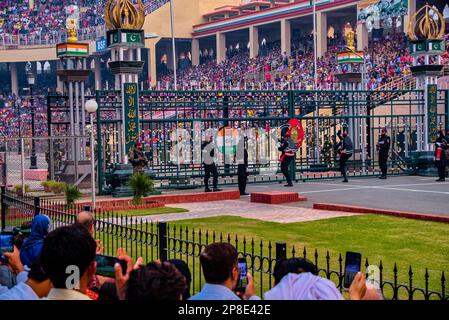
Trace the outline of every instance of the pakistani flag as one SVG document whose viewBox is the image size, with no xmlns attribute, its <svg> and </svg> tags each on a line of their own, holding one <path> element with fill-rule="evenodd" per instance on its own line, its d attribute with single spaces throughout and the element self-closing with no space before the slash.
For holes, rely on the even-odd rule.
<svg viewBox="0 0 449 320">
<path fill-rule="evenodd" d="M 142 42 L 141 37 L 142 36 L 138 33 L 133 33 L 127 32 L 129 33 L 122 33 L 121 35 L 122 39 L 121 39 L 123 43 L 140 43 Z"/>
</svg>

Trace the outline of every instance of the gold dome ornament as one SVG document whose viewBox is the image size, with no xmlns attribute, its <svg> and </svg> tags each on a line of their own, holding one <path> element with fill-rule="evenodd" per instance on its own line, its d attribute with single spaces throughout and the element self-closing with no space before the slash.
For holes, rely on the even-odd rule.
<svg viewBox="0 0 449 320">
<path fill-rule="evenodd" d="M 105 19 L 108 30 L 121 29 L 142 29 L 145 19 L 145 12 L 143 4 L 141 0 L 137 0 L 137 6 L 130 0 L 109 0 L 106 5 L 105 10 Z"/>
<path fill-rule="evenodd" d="M 427 4 L 417 11 L 415 13 L 410 20 L 408 27 L 408 35 L 411 40 L 427 39 L 428 40 L 439 40 L 443 39 L 445 28 L 445 21 L 441 13 L 435 8 Z"/>
<path fill-rule="evenodd" d="M 74 43 L 78 41 L 77 36 L 76 38 L 77 19 L 75 18 L 68 18 L 66 21 L 66 26 L 68 34 L 67 42 L 72 43 Z"/>
</svg>

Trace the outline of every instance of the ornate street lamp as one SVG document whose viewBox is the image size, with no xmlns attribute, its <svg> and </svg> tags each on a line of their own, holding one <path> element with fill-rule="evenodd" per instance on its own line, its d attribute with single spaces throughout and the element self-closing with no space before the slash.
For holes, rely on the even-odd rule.
<svg viewBox="0 0 449 320">
<path fill-rule="evenodd" d="M 31 166 L 30 164 L 30 169 L 37 169 L 37 161 L 35 143 L 35 115 L 34 102 L 33 91 L 33 87 L 35 83 L 35 76 L 31 70 L 30 69 L 27 73 L 27 80 L 29 85 L 30 91 L 30 97 L 31 119 L 32 141 L 32 148 L 30 160 Z"/>
<path fill-rule="evenodd" d="M 89 114 L 90 118 L 90 142 L 91 170 L 91 182 L 92 202 L 91 206 L 93 210 L 94 209 L 96 208 L 96 200 L 95 173 L 95 167 L 94 144 L 94 124 L 93 117 L 96 112 L 97 112 L 98 106 L 98 105 L 95 99 L 89 99 L 85 104 L 85 109 L 88 114 Z"/>
</svg>

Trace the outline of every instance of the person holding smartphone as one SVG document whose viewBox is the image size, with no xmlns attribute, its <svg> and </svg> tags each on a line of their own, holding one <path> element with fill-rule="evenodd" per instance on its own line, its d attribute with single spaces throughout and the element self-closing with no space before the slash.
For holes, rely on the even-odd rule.
<svg viewBox="0 0 449 320">
<path fill-rule="evenodd" d="M 246 274 L 247 281 L 241 282 L 242 278 L 239 271 L 246 269 L 246 261 L 240 260 L 240 270 L 239 265 L 238 252 L 230 243 L 214 243 L 207 246 L 200 256 L 200 261 L 206 282 L 201 291 L 188 300 L 261 300 L 256 294 L 253 278 L 250 272 Z M 239 288 L 239 282 L 247 284 L 245 288 Z"/>
</svg>

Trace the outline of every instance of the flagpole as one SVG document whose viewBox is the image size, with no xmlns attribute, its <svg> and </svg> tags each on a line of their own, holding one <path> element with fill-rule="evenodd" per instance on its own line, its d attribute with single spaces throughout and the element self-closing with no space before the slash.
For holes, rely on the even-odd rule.
<svg viewBox="0 0 449 320">
<path fill-rule="evenodd" d="M 173 0 L 170 0 L 170 13 L 171 27 L 172 49 L 173 68 L 174 74 L 174 80 L 173 78 L 174 84 L 173 82 L 175 93 L 175 102 L 176 124 L 176 128 L 175 132 L 176 136 L 175 140 L 176 146 L 176 150 L 177 156 L 176 154 L 177 166 L 177 177 L 179 178 L 180 165 L 179 160 L 179 135 L 178 130 L 179 126 L 179 122 L 178 107 L 176 99 L 177 81 L 177 73 L 176 50 L 175 42 L 174 27 L 174 23 L 173 4 Z"/>
<path fill-rule="evenodd" d="M 316 0 L 310 0 L 313 4 L 313 31 L 314 53 L 314 86 L 313 86 L 315 93 L 314 92 L 315 102 L 315 110 L 314 114 L 315 118 L 315 157 L 317 164 L 320 160 L 319 143 L 319 130 L 318 126 L 319 126 L 318 120 L 319 112 L 317 100 L 317 86 L 318 82 L 317 65 L 317 41 L 316 10 Z"/>
</svg>

